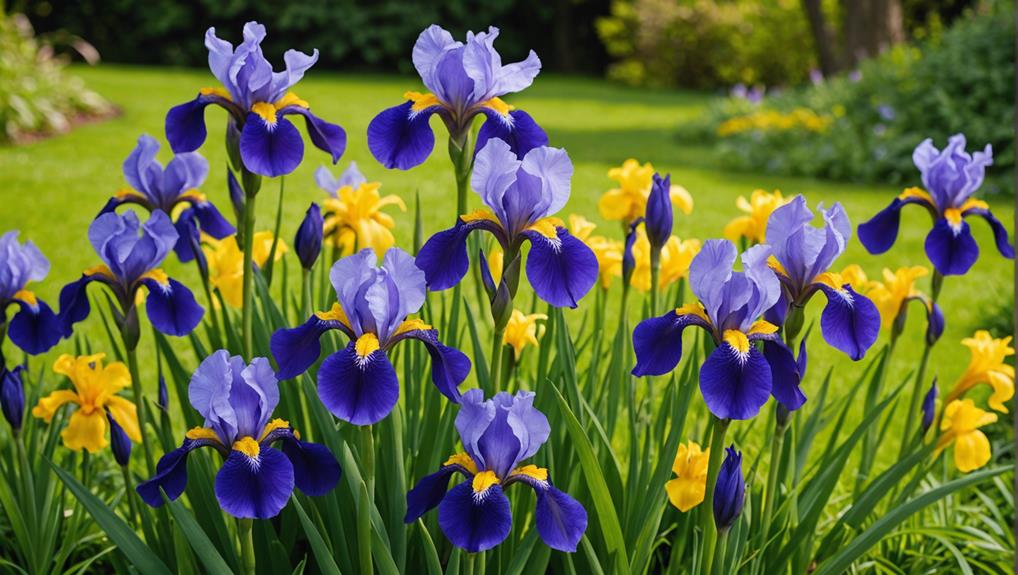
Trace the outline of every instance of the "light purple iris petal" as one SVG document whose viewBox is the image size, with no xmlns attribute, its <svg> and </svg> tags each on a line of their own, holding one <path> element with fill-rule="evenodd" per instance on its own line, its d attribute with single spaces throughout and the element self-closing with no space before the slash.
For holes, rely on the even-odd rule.
<svg viewBox="0 0 1018 575">
<path fill-rule="evenodd" d="M 142 134 L 139 138 L 136 146 L 125 160 L 122 167 L 123 173 L 129 185 L 135 190 L 150 198 L 154 203 L 159 204 L 160 195 L 159 191 L 163 178 L 163 169 L 161 165 L 155 158 L 160 146 L 157 140 L 146 134 Z"/>
<path fill-rule="evenodd" d="M 197 152 L 177 154 L 168 164 L 164 172 L 160 188 L 160 196 L 162 201 L 159 207 L 170 208 L 173 201 L 182 193 L 200 186 L 204 183 L 209 171 L 208 161 Z"/>
<path fill-rule="evenodd" d="M 170 251 L 178 238 L 178 233 L 167 215 L 160 210 L 155 210 L 145 225 L 140 225 L 137 215 L 132 211 L 127 211 L 123 216 L 112 212 L 104 214 L 94 220 L 89 229 L 89 239 L 99 255 L 115 275 L 126 283 L 131 283 L 144 273 L 158 266 Z"/>
<path fill-rule="evenodd" d="M 522 160 L 522 169 L 526 172 L 540 178 L 542 199 L 540 213 L 534 214 L 537 219 L 554 214 L 564 207 L 570 197 L 571 179 L 573 172 L 573 165 L 565 149 L 542 146 L 530 150 Z"/>
<path fill-rule="evenodd" d="M 985 175 L 985 168 L 992 164 L 992 149 L 988 144 L 982 152 L 976 152 L 971 155 L 965 151 L 966 141 L 964 134 L 956 134 L 950 138 L 947 146 L 942 150 L 937 150 L 929 139 L 922 142 L 913 153 L 914 162 L 921 172 L 924 186 L 934 199 L 938 208 L 942 211 L 948 208 L 960 207 L 981 185 Z"/>
<path fill-rule="evenodd" d="M 690 285 L 693 292 L 704 306 L 709 316 L 714 319 L 723 302 L 722 297 L 724 286 L 732 276 L 732 267 L 738 255 L 735 245 L 729 241 L 720 239 L 706 240 L 700 252 L 693 259 L 690 266 Z"/>
<path fill-rule="evenodd" d="M 435 85 L 431 89 L 440 100 L 455 110 L 464 110 L 475 104 L 472 97 L 475 82 L 465 73 L 463 61 L 464 55 L 464 48 L 458 47 L 445 52 L 437 61 L 432 81 Z"/>
<path fill-rule="evenodd" d="M 392 333 L 407 315 L 415 313 L 421 309 L 425 300 L 426 292 L 426 280 L 424 272 L 415 265 L 415 258 L 399 248 L 390 248 L 385 254 L 382 266 L 398 293 L 398 306 L 388 320 L 389 332 L 386 336 Z"/>
<path fill-rule="evenodd" d="M 809 271 L 809 278 L 811 279 L 828 270 L 836 259 L 844 252 L 851 237 L 851 225 L 843 207 L 840 203 L 835 203 L 830 210 L 824 210 L 822 202 L 819 207 L 824 220 L 825 243 Z"/>
<path fill-rule="evenodd" d="M 489 27 L 488 31 L 475 34 L 468 33 L 466 45 L 464 49 L 463 66 L 466 73 L 474 82 L 473 100 L 479 102 L 510 93 L 521 91 L 531 84 L 540 71 L 541 63 L 535 52 L 531 51 L 525 61 L 503 66 L 500 55 L 495 49 L 493 44 L 499 33 L 498 28 Z"/>
<path fill-rule="evenodd" d="M 364 332 L 358 312 L 358 296 L 363 285 L 369 282 L 373 282 L 377 274 L 375 263 L 377 259 L 373 249 L 367 248 L 357 253 L 338 260 L 333 266 L 330 272 L 330 280 L 337 294 L 338 300 L 348 319 L 356 337 L 361 336 Z"/>
<path fill-rule="evenodd" d="M 335 197 L 339 188 L 342 187 L 340 183 L 325 166 L 319 166 L 314 173 L 314 179 L 319 188 Z"/>
<path fill-rule="evenodd" d="M 417 71 L 426 87 L 431 91 L 437 93 L 437 83 L 434 78 L 435 69 L 440 57 L 447 51 L 463 45 L 462 43 L 455 41 L 450 33 L 439 26 L 433 24 L 421 32 L 414 46 L 412 54 L 412 60 Z"/>
<path fill-rule="evenodd" d="M 753 294 L 748 302 L 746 316 L 742 321 L 741 327 L 743 330 L 747 329 L 753 321 L 776 303 L 780 297 L 781 293 L 780 281 L 768 264 L 768 259 L 771 254 L 771 248 L 766 245 L 758 245 L 750 248 L 742 254 L 743 274 L 753 287 Z"/>
<path fill-rule="evenodd" d="M 204 360 L 193 375 L 189 387 L 189 399 L 192 405 L 205 419 L 205 425 L 215 430 L 221 441 L 228 446 L 241 437 L 247 436 L 258 438 L 270 418 L 279 400 L 278 384 L 269 362 L 264 358 L 254 358 L 248 366 L 241 356 L 230 356 L 226 350 L 218 350 Z"/>
<path fill-rule="evenodd" d="M 234 380 L 234 375 L 229 354 L 226 350 L 218 350 L 203 360 L 191 378 L 188 389 L 189 402 L 205 419 L 204 425 L 214 430 L 224 444 L 231 445 L 237 434 L 237 418 L 230 401 L 231 390 Z"/>
<path fill-rule="evenodd" d="M 460 412 L 457 416 L 456 425 L 465 448 L 481 469 L 493 471 L 498 477 L 503 478 L 523 460 L 533 456 L 550 435 L 550 428 L 546 417 L 533 406 L 533 392 L 521 391 L 514 396 L 501 392 L 489 400 L 483 400 L 483 391 L 473 388 L 463 395 Z"/>
<path fill-rule="evenodd" d="M 465 450 L 475 462 L 479 468 L 486 468 L 485 461 L 480 452 L 479 445 L 480 439 L 495 416 L 496 409 L 493 402 L 484 400 L 484 392 L 476 387 L 465 392 L 462 396 L 459 411 L 455 420 L 455 424 Z"/>
<path fill-rule="evenodd" d="M 269 101 L 274 102 L 282 98 L 287 92 L 291 88 L 303 78 L 304 73 L 316 63 L 319 57 L 319 52 L 316 48 L 311 55 L 306 54 L 297 50 L 289 49 L 284 54 L 285 71 L 272 74 L 272 92 Z"/>
<path fill-rule="evenodd" d="M 471 188 L 478 193 L 485 204 L 494 210 L 499 219 L 504 220 L 505 216 L 503 209 L 503 198 L 507 190 L 516 180 L 516 173 L 522 164 L 511 150 L 509 144 L 499 139 L 492 139 L 476 154 L 471 181 Z"/>
<path fill-rule="evenodd" d="M 518 391 L 508 408 L 508 416 L 507 420 L 514 433 L 520 439 L 521 449 L 517 457 L 518 462 L 532 457 L 547 440 L 550 434 L 550 427 L 546 416 L 533 406 L 535 393 L 528 391 Z"/>
<path fill-rule="evenodd" d="M 798 289 L 802 289 L 818 275 L 828 270 L 837 257 L 843 253 L 851 236 L 851 226 L 842 206 L 836 203 L 829 211 L 821 209 L 824 219 L 824 228 L 816 228 L 810 224 L 814 214 L 808 209 L 804 196 L 798 195 L 789 203 L 776 209 L 768 219 L 767 240 L 773 247 L 774 255 Z"/>
<path fill-rule="evenodd" d="M 348 166 L 339 177 L 337 189 L 342 187 L 349 186 L 354 188 L 358 187 L 362 184 L 367 182 L 367 178 L 362 173 L 359 169 L 355 161 L 351 161 Z"/>
<path fill-rule="evenodd" d="M 262 357 L 253 358 L 250 364 L 245 367 L 240 356 L 235 356 L 241 363 L 234 368 L 240 367 L 240 381 L 234 380 L 235 387 L 230 397 L 238 417 L 238 432 L 243 436 L 250 436 L 257 439 L 270 419 L 273 412 L 279 401 L 278 383 L 273 370 L 268 360 Z M 253 394 L 249 393 L 244 396 L 249 402 L 252 397 L 257 399 L 256 403 L 241 403 L 233 401 L 238 389 L 250 390 Z"/>
<path fill-rule="evenodd" d="M 30 281 L 41 281 L 48 273 L 50 264 L 33 242 L 28 241 L 23 244 L 18 243 L 18 231 L 9 231 L 0 236 L 0 301 L 7 301 Z"/>
</svg>

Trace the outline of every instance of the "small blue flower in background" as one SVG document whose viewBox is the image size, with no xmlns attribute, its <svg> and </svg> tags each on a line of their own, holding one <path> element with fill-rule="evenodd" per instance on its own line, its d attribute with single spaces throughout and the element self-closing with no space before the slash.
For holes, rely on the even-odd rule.
<svg viewBox="0 0 1018 575">
<path fill-rule="evenodd" d="M 0 327 L 7 322 L 6 309 L 14 303 L 21 308 L 14 314 L 7 326 L 7 333 L 13 343 L 27 353 L 34 355 L 46 352 L 62 338 L 63 332 L 59 319 L 47 303 L 26 288 L 30 281 L 39 281 L 45 278 L 50 268 L 49 262 L 32 241 L 21 244 L 18 240 L 19 231 L 9 231 L 0 236 Z"/>
<path fill-rule="evenodd" d="M 24 366 L 18 365 L 13 370 L 9 370 L 4 366 L 0 366 L 0 409 L 13 430 L 17 432 L 22 427 L 25 404 L 25 398 L 22 378 L 22 374 L 25 370 Z"/>
<path fill-rule="evenodd" d="M 346 133 L 340 126 L 322 120 L 310 112 L 309 104 L 289 91 L 318 60 L 318 49 L 310 55 L 291 49 L 284 54 L 285 70 L 277 73 L 264 56 L 260 45 L 266 34 L 265 27 L 257 22 L 247 22 L 244 27 L 242 43 L 235 48 L 231 43 L 217 37 L 214 28 L 209 28 L 205 36 L 205 44 L 209 51 L 209 66 L 213 74 L 222 83 L 222 88 L 202 88 L 195 100 L 173 107 L 166 116 L 166 137 L 175 153 L 196 151 L 204 142 L 207 135 L 204 115 L 207 105 L 216 104 L 230 113 L 230 129 L 239 130 L 239 153 L 245 167 L 251 172 L 269 177 L 290 174 L 303 160 L 304 144 L 300 132 L 285 116 L 296 114 L 305 117 L 308 135 L 315 146 L 331 155 L 333 163 L 338 162 L 346 147 Z"/>
<path fill-rule="evenodd" d="M 715 487 L 713 503 L 713 511 L 716 527 L 719 532 L 729 529 L 734 523 L 742 512 L 745 501 L 745 482 L 742 472 L 742 455 L 733 445 L 726 448 L 726 456 L 720 468 Z"/>
<path fill-rule="evenodd" d="M 137 487 L 137 491 L 144 501 L 155 508 L 163 504 L 161 488 L 170 500 L 176 500 L 185 489 L 187 481 L 187 456 L 193 450 L 202 447 L 213 447 L 226 459 L 215 478 L 215 493 L 222 509 L 235 517 L 265 519 L 276 516 L 286 505 L 295 487 L 310 496 L 324 495 L 334 488 L 340 477 L 340 466 L 331 452 L 323 445 L 301 441 L 297 432 L 284 420 L 270 418 L 279 400 L 278 383 L 267 358 L 254 358 L 248 366 L 239 355 L 231 357 L 226 350 L 218 350 L 204 360 L 193 375 L 189 385 L 190 404 L 204 417 L 204 426 L 191 429 L 180 447 L 164 455 L 158 463 L 155 476 Z M 282 451 L 271 445 L 282 441 Z"/>
<path fill-rule="evenodd" d="M 935 223 L 925 240 L 925 252 L 940 275 L 964 275 L 978 259 L 979 248 L 965 219 L 969 216 L 981 216 L 987 221 L 993 232 L 997 249 L 1005 258 L 1014 259 L 1015 254 L 1006 227 L 991 213 L 987 203 L 971 197 L 983 183 L 986 167 L 992 164 L 992 147 L 988 144 L 983 151 L 970 154 L 965 150 L 966 140 L 962 133 L 950 137 L 947 147 L 939 151 L 928 138 L 914 150 L 913 160 L 921 175 L 924 189 L 913 187 L 907 189 L 895 198 L 886 208 L 858 227 L 859 239 L 871 254 L 881 254 L 889 250 L 897 238 L 901 207 L 914 203 L 927 209 Z"/>
<path fill-rule="evenodd" d="M 547 418 L 533 406 L 533 392 L 519 391 L 514 397 L 503 391 L 487 401 L 479 388 L 465 392 L 455 424 L 466 452 L 452 455 L 437 472 L 424 477 L 407 495 L 406 523 L 411 523 L 438 505 L 440 527 L 453 544 L 473 553 L 493 548 L 508 537 L 512 524 L 510 504 L 503 491 L 514 483 L 521 482 L 531 487 L 537 495 L 535 518 L 538 533 L 547 545 L 560 551 L 573 552 L 587 527 L 587 513 L 580 503 L 552 485 L 548 469 L 531 464 L 520 466 L 523 461 L 535 455 L 551 434 Z M 449 478 L 457 471 L 467 479 L 448 490 Z"/>
<path fill-rule="evenodd" d="M 475 150 L 481 150 L 490 138 L 499 138 L 508 142 L 513 152 L 521 158 L 531 149 L 548 144 L 547 135 L 528 114 L 505 103 L 500 97 L 527 89 L 541 70 L 541 62 L 533 50 L 523 62 L 504 65 L 493 44 L 499 33 L 498 28 L 490 27 L 487 32 L 468 33 L 466 43 L 455 41 L 450 33 L 437 25 L 431 25 L 420 34 L 413 49 L 413 63 L 429 93 L 405 92 L 406 103 L 381 111 L 368 126 L 368 145 L 375 158 L 387 168 L 409 169 L 422 163 L 431 154 L 435 138 L 428 122 L 433 113 L 439 114 L 455 143 L 464 140 L 476 114 L 484 114 L 487 118 L 478 133 Z"/>
<path fill-rule="evenodd" d="M 295 328 L 278 330 L 272 335 L 270 347 L 279 367 L 278 376 L 282 379 L 293 378 L 306 371 L 321 355 L 320 337 L 329 330 L 338 329 L 350 338 L 348 345 L 327 357 L 318 371 L 318 394 L 324 405 L 340 419 L 358 425 L 374 424 L 387 416 L 396 404 L 399 396 L 399 380 L 388 355 L 394 345 L 406 339 L 416 339 L 424 343 L 432 360 L 432 381 L 441 393 L 454 402 L 461 400 L 457 386 L 470 374 L 471 362 L 462 352 L 444 345 L 439 341 L 437 331 L 421 320 L 407 317 L 420 310 L 425 300 L 425 278 L 412 256 L 397 248 L 388 249 L 380 267 L 373 249 L 367 248 L 356 254 L 342 258 L 333 265 L 329 276 L 339 300 L 328 312 L 316 312 L 303 324 Z"/>
<path fill-rule="evenodd" d="M 310 270 L 318 258 L 322 249 L 324 221 L 319 207 L 316 203 L 311 203 L 296 233 L 294 241 L 294 247 L 303 269 Z"/>
<path fill-rule="evenodd" d="M 180 261 L 189 262 L 195 257 L 192 241 L 198 239 L 198 229 L 219 240 L 233 234 L 237 231 L 198 189 L 205 181 L 209 170 L 208 161 L 200 155 L 192 152 L 178 154 L 164 167 L 155 159 L 161 145 L 149 135 L 141 135 L 135 148 L 123 163 L 123 173 L 130 187 L 118 192 L 104 206 L 99 215 L 115 211 L 118 206 L 125 204 L 139 205 L 150 212 L 158 210 L 171 215 L 179 204 L 189 206 L 178 218 L 176 226 L 180 238 L 173 247 Z"/>
<path fill-rule="evenodd" d="M 108 287 L 124 312 L 132 308 L 138 292 L 143 286 L 147 288 L 146 309 L 154 327 L 165 334 L 179 336 L 188 334 L 199 324 L 204 312 L 189 289 L 157 267 L 165 258 L 178 240 L 178 233 L 167 215 L 160 210 L 153 211 L 148 221 L 142 225 L 134 211 L 129 210 L 123 215 L 111 212 L 100 215 L 90 225 L 88 235 L 90 242 L 104 263 L 85 270 L 80 279 L 65 286 L 60 293 L 60 318 L 64 335 L 70 335 L 73 324 L 83 320 L 89 315 L 91 309 L 86 290 L 88 284 L 96 280 Z"/>
<path fill-rule="evenodd" d="M 742 272 L 732 270 L 738 256 L 735 246 L 729 240 L 707 240 L 690 265 L 690 287 L 700 302 L 686 305 L 660 316 L 642 321 L 633 332 L 633 344 L 637 362 L 631 373 L 636 376 L 662 375 L 673 370 L 682 357 L 682 332 L 688 325 L 706 329 L 717 346 L 700 368 L 700 388 L 708 409 L 717 417 L 723 419 L 748 419 L 755 416 L 771 395 L 784 404 L 786 398 L 799 394 L 796 362 L 790 350 L 780 342 L 777 326 L 758 318 L 778 301 L 781 289 L 779 279 L 766 263 L 771 251 L 768 245 L 756 245 L 742 254 Z M 775 352 L 765 357 L 753 343 L 760 340 L 774 343 Z M 786 406 L 795 410 L 800 404 Z"/>
<path fill-rule="evenodd" d="M 565 150 L 541 146 L 530 150 L 520 161 L 507 143 L 493 138 L 477 155 L 470 185 L 489 209 L 482 209 L 460 216 L 453 228 L 437 233 L 427 240 L 417 257 L 418 266 L 426 273 L 429 290 L 443 290 L 452 287 L 466 275 L 469 264 L 466 240 L 471 231 L 482 229 L 492 234 L 507 255 L 517 251 L 525 240 L 531 243 L 526 265 L 526 275 L 536 293 L 542 300 L 559 307 L 575 307 L 598 279 L 598 264 L 595 255 L 583 242 L 571 235 L 560 219 L 551 217 L 563 207 L 569 198 L 573 166 Z"/>
<path fill-rule="evenodd" d="M 121 466 L 125 466 L 129 465 L 132 448 L 132 444 L 130 439 L 124 430 L 115 419 L 111 413 L 107 412 L 107 418 L 110 428 L 110 440 L 111 450 L 114 456 L 115 461 Z"/>
</svg>

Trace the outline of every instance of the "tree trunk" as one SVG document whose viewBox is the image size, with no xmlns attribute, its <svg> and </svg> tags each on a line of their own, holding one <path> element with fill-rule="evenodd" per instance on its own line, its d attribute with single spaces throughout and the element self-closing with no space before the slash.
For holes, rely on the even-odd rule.
<svg viewBox="0 0 1018 575">
<path fill-rule="evenodd" d="M 822 6 L 822 0 L 801 0 L 809 23 L 814 43 L 816 48 L 820 69 L 825 77 L 830 77 L 839 71 L 837 59 L 835 53 L 835 43 L 828 27 Z"/>
<path fill-rule="evenodd" d="M 844 43 L 843 60 L 845 68 L 855 68 L 862 60 L 876 56 L 891 46 L 904 40 L 902 0 L 842 0 Z"/>
</svg>

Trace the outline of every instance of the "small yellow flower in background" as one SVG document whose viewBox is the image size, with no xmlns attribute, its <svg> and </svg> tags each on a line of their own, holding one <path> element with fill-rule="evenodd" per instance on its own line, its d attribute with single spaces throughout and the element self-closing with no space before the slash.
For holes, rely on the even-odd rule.
<svg viewBox="0 0 1018 575">
<path fill-rule="evenodd" d="M 735 218 L 726 225 L 723 234 L 725 238 L 737 244 L 741 238 L 745 237 L 750 244 L 765 243 L 765 235 L 767 222 L 771 213 L 777 208 L 787 203 L 780 190 L 775 190 L 770 193 L 758 188 L 752 192 L 749 200 L 740 195 L 736 202 L 737 208 L 746 214 Z"/>
<path fill-rule="evenodd" d="M 687 277 L 691 261 L 699 253 L 701 246 L 699 240 L 693 239 L 681 240 L 675 236 L 671 236 L 662 249 L 660 261 L 659 289 L 664 289 L 680 279 Z M 635 265 L 630 283 L 633 287 L 644 293 L 649 291 L 651 284 L 650 255 L 651 249 L 643 224 L 636 228 L 636 237 L 632 249 Z"/>
<path fill-rule="evenodd" d="M 373 248 L 378 255 L 383 254 L 396 243 L 391 230 L 396 226 L 393 218 L 381 209 L 394 204 L 402 211 L 406 212 L 406 205 L 399 196 L 389 195 L 382 197 L 379 191 L 381 184 L 377 182 L 364 182 L 355 187 L 347 185 L 338 189 L 335 197 L 326 198 L 323 202 L 324 232 L 326 238 L 331 238 L 335 246 L 342 249 L 342 253 L 348 255 L 365 248 Z"/>
<path fill-rule="evenodd" d="M 957 399 L 973 387 L 981 383 L 989 384 L 994 390 L 988 401 L 989 408 L 1004 413 L 1008 412 L 1005 402 L 1013 398 L 1015 390 L 1015 367 L 1004 362 L 1006 358 L 1015 354 L 1015 349 L 1009 345 L 1012 338 L 1008 336 L 1003 338 L 993 338 L 987 330 L 978 330 L 973 337 L 963 339 L 962 344 L 970 348 L 971 356 L 969 365 L 947 397 L 947 401 Z"/>
<path fill-rule="evenodd" d="M 501 277 L 504 265 L 504 254 L 500 248 L 496 247 L 487 255 L 487 258 L 486 258 L 490 274 L 494 283 L 497 287 L 501 280 Z"/>
<path fill-rule="evenodd" d="M 843 269 L 840 274 L 842 281 L 849 284 L 857 293 L 864 294 L 869 288 L 871 283 L 863 269 L 857 264 L 850 264 Z"/>
<path fill-rule="evenodd" d="M 818 114 L 810 109 L 801 107 L 788 112 L 767 109 L 740 116 L 733 117 L 721 123 L 717 129 L 718 136 L 725 137 L 751 131 L 768 132 L 788 131 L 800 128 L 810 132 L 821 133 L 826 132 L 833 120 L 831 116 Z M 833 108 L 834 116 L 839 117 L 844 115 L 844 107 L 839 105 Z"/>
<path fill-rule="evenodd" d="M 705 496 L 708 462 L 710 449 L 702 450 L 698 443 L 689 440 L 688 444 L 680 444 L 672 466 L 672 470 L 676 477 L 666 483 L 665 488 L 671 504 L 683 512 L 688 511 L 702 502 Z"/>
<path fill-rule="evenodd" d="M 616 181 L 620 187 L 611 189 L 603 194 L 599 201 L 599 211 L 606 220 L 622 222 L 627 225 L 638 218 L 644 215 L 648 198 L 652 187 L 655 170 L 649 162 L 642 165 L 635 159 L 630 158 L 625 161 L 622 166 L 610 169 L 607 176 Z M 673 205 L 687 215 L 691 213 L 693 208 L 693 198 L 686 189 L 678 185 L 671 185 L 670 196 Z"/>
<path fill-rule="evenodd" d="M 108 422 L 106 412 L 109 411 L 131 440 L 137 442 L 141 441 L 139 424 L 134 403 L 115 394 L 132 383 L 128 368 L 121 362 L 112 362 L 104 367 L 101 363 L 106 354 L 98 354 L 74 357 L 67 354 L 61 355 L 53 365 L 54 373 L 65 375 L 73 384 L 74 390 L 58 390 L 40 399 L 32 411 L 33 416 L 50 423 L 56 412 L 65 404 L 72 403 L 77 406 L 61 436 L 64 444 L 67 448 L 77 451 L 85 449 L 91 453 L 97 453 L 108 445 L 107 434 Z"/>
<path fill-rule="evenodd" d="M 600 236 L 591 235 L 597 225 L 576 214 L 570 214 L 569 219 L 570 233 L 582 241 L 593 251 L 598 262 L 599 270 L 600 284 L 603 289 L 609 289 L 613 277 L 621 277 L 623 253 L 624 246 L 621 242 Z"/>
<path fill-rule="evenodd" d="M 958 470 L 965 473 L 981 468 L 991 459 L 991 448 L 988 438 L 978 428 L 997 421 L 997 414 L 977 408 L 971 399 L 957 400 L 948 403 L 944 411 L 941 426 L 943 433 L 937 443 L 936 450 L 937 455 L 953 443 L 955 464 Z"/>
<path fill-rule="evenodd" d="M 927 275 L 929 270 L 922 266 L 911 266 L 892 271 L 887 268 L 883 269 L 883 281 L 869 281 L 864 293 L 873 301 L 880 314 L 885 329 L 891 327 L 909 298 L 923 296 L 914 286 L 916 280 Z M 855 288 L 855 284 L 849 281 Z"/>
<path fill-rule="evenodd" d="M 546 326 L 536 323 L 540 320 L 547 320 L 548 316 L 544 314 L 533 314 L 525 315 L 521 311 L 514 309 L 503 334 L 503 343 L 513 347 L 515 358 L 519 359 L 523 349 L 528 345 L 539 346 L 539 339 L 543 334 Z"/>
<path fill-rule="evenodd" d="M 202 249 L 208 262 L 210 281 L 213 287 L 218 289 L 227 305 L 237 308 L 243 305 L 243 253 L 237 243 L 235 234 L 219 241 L 203 234 L 202 239 L 203 244 Z M 271 231 L 262 231 L 254 234 L 252 241 L 252 259 L 257 266 L 263 267 L 268 260 L 274 236 Z M 274 261 L 279 261 L 288 250 L 286 243 L 281 238 L 277 243 Z"/>
</svg>

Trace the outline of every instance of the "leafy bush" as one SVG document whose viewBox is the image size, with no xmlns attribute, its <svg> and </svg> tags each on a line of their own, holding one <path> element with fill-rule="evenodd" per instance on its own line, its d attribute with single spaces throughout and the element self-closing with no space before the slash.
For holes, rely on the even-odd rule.
<svg viewBox="0 0 1018 575">
<path fill-rule="evenodd" d="M 28 134 L 44 132 L 59 132 L 67 129 L 74 116 L 94 114 L 107 110 L 109 106 L 100 96 L 86 89 L 82 80 L 65 74 L 62 62 L 54 57 L 52 48 L 37 41 L 27 20 L 22 15 L 6 15 L 0 10 L 0 127 L 0 142 L 17 139 Z"/>
<path fill-rule="evenodd" d="M 915 178 L 910 151 L 928 136 L 941 146 L 952 133 L 964 132 L 973 146 L 993 145 L 994 165 L 989 172 L 987 191 L 1013 190 L 1014 142 L 1014 109 L 1013 102 L 1015 34 L 1013 8 L 1003 2 L 989 3 L 936 38 L 918 46 L 900 46 L 863 65 L 857 74 L 841 77 L 800 90 L 774 94 L 757 103 L 735 96 L 716 104 L 701 122 L 681 128 L 681 137 L 716 141 L 723 163 L 737 168 L 766 170 L 770 172 L 859 181 L 898 184 Z M 797 124 L 784 129 L 759 124 L 758 118 L 790 114 L 804 109 L 831 121 L 823 131 Z M 734 124 L 745 129 L 730 130 Z"/>
<path fill-rule="evenodd" d="M 802 81 L 814 63 L 811 35 L 800 4 L 797 0 L 744 1 L 719 3 L 703 0 L 618 0 L 612 3 L 611 16 L 597 20 L 597 29 L 606 49 L 617 61 L 609 67 L 609 77 L 633 85 L 698 88 L 745 83 L 771 84 Z"/>
</svg>

